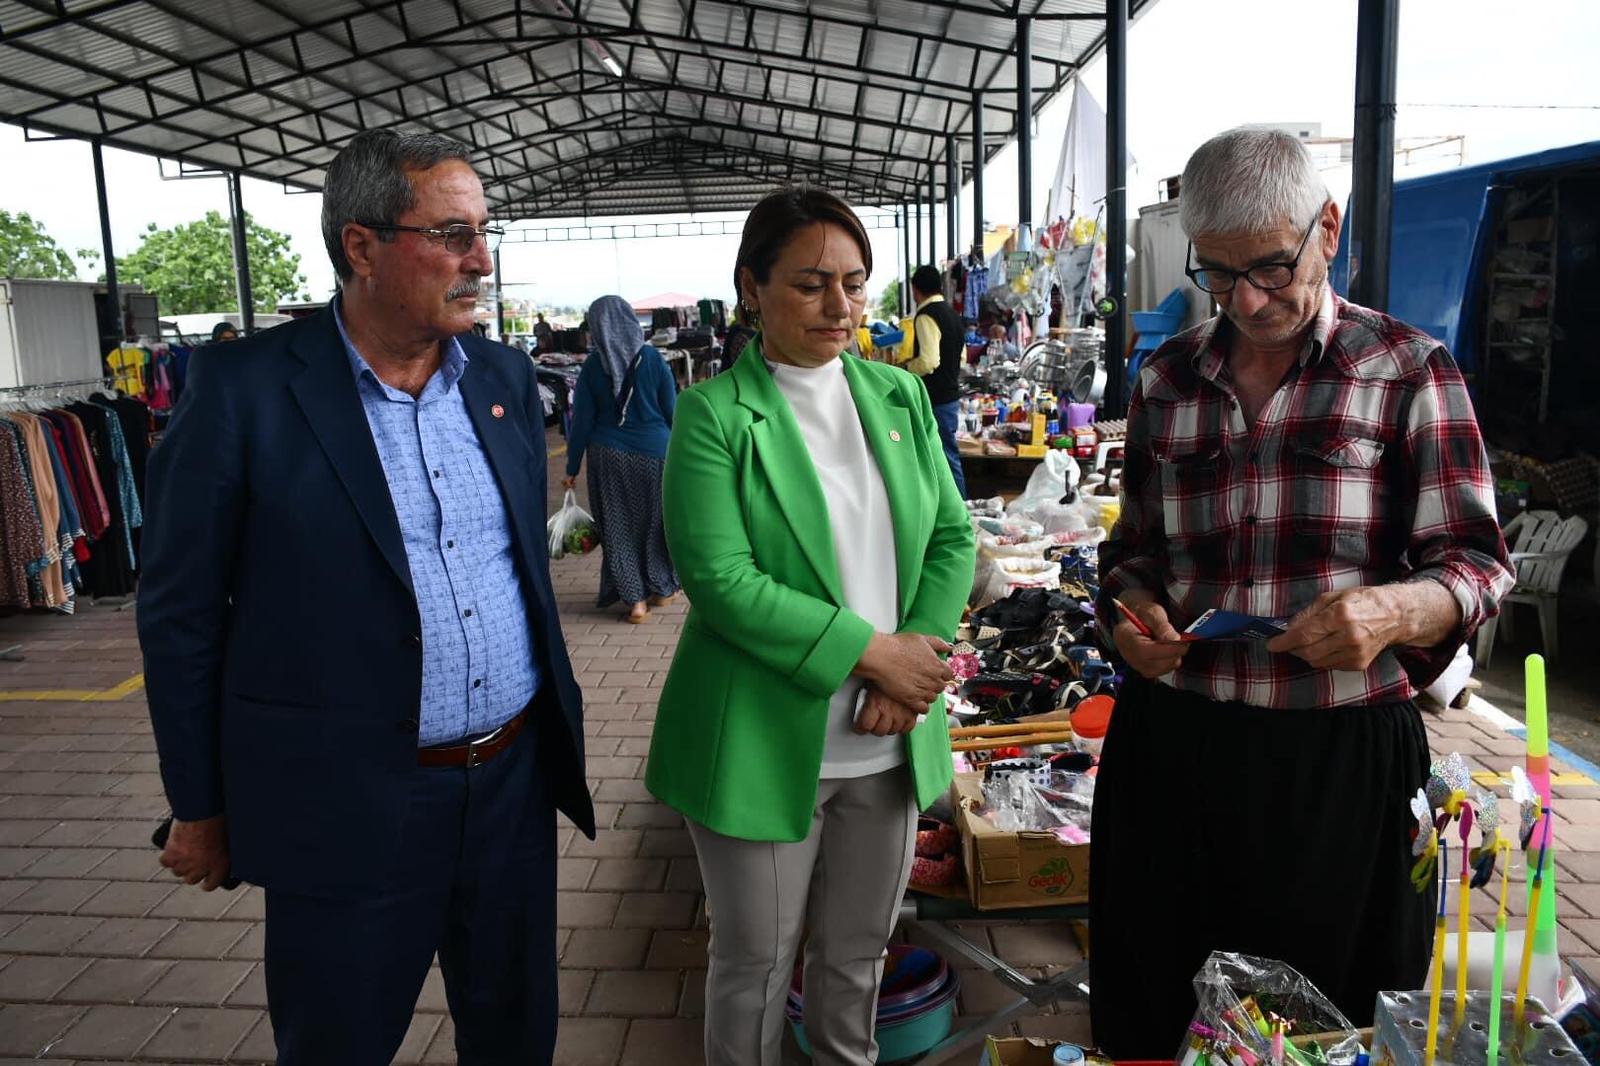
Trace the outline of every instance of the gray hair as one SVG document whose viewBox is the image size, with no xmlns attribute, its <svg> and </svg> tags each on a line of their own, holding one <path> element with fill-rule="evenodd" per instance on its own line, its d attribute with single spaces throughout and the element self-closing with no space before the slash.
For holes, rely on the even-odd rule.
<svg viewBox="0 0 1600 1066">
<path fill-rule="evenodd" d="M 1304 145 L 1294 135 L 1280 130 L 1239 128 L 1217 135 L 1200 146 L 1189 159 L 1182 174 L 1180 191 L 1180 224 L 1187 237 L 1267 233 L 1285 225 L 1306 227 L 1329 199 L 1329 193 Z"/>
<path fill-rule="evenodd" d="M 338 154 L 327 169 L 322 200 L 321 224 L 325 245 L 339 280 L 347 281 L 354 271 L 343 250 L 342 235 L 345 224 L 381 225 L 394 223 L 415 204 L 414 188 L 407 171 L 426 170 L 448 160 L 468 161 L 471 149 L 466 143 L 436 133 L 402 134 L 389 130 L 367 130 L 355 136 Z M 393 232 L 379 231 L 379 240 L 393 240 Z"/>
</svg>

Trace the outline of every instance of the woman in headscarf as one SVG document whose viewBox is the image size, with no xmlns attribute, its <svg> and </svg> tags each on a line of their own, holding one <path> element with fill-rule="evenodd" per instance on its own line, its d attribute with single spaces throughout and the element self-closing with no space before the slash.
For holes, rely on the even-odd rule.
<svg viewBox="0 0 1600 1066">
<path fill-rule="evenodd" d="M 574 487 L 586 450 L 589 456 L 588 477 L 589 506 L 599 528 L 603 557 L 597 605 L 603 607 L 620 601 L 630 606 L 628 622 L 646 622 L 650 607 L 667 605 L 680 588 L 667 548 L 662 521 L 662 473 L 676 400 L 676 385 L 663 356 L 647 343 L 632 307 L 619 296 L 602 296 L 589 307 L 587 320 L 593 347 L 576 384 L 568 442 L 566 488 Z"/>
</svg>

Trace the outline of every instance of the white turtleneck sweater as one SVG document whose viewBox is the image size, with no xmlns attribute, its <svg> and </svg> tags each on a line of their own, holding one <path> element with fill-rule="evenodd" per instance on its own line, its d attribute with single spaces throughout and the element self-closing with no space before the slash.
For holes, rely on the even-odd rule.
<svg viewBox="0 0 1600 1066">
<path fill-rule="evenodd" d="M 898 624 L 898 585 L 893 523 L 881 471 L 867 441 L 844 371 L 841 357 L 815 369 L 768 362 L 776 384 L 789 403 L 819 479 L 826 504 L 845 605 L 881 632 L 894 633 Z M 890 769 L 906 761 L 903 738 L 856 734 L 853 727 L 864 683 L 852 674 L 832 697 L 821 774 L 823 778 L 861 777 Z"/>
</svg>

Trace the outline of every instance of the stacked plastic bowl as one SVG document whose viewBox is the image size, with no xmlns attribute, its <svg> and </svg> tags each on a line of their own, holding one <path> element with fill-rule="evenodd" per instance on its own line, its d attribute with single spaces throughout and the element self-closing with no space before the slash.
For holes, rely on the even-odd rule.
<svg viewBox="0 0 1600 1066">
<path fill-rule="evenodd" d="M 952 1028 L 959 985 L 958 973 L 940 955 L 926 948 L 892 943 L 889 947 L 878 1001 L 876 1033 L 880 1063 L 891 1063 L 919 1057 L 948 1036 Z M 812 1053 L 803 1025 L 802 970 L 797 965 L 785 1010 L 800 1049 L 808 1056 Z"/>
</svg>

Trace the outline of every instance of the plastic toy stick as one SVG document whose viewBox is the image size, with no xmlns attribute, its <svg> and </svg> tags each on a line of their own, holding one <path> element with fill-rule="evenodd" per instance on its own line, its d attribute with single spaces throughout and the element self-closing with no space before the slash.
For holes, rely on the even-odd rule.
<svg viewBox="0 0 1600 1066">
<path fill-rule="evenodd" d="M 1459 1034 L 1464 1026 L 1467 1003 L 1468 938 L 1471 889 L 1470 883 L 1472 871 L 1468 841 L 1474 813 L 1470 805 L 1463 803 L 1460 808 L 1459 823 L 1461 850 L 1461 869 L 1459 881 L 1455 1003 L 1451 1034 Z"/>
<path fill-rule="evenodd" d="M 1447 854 L 1447 841 L 1441 837 L 1439 841 L 1440 859 L 1440 881 L 1438 891 L 1438 903 L 1431 968 L 1432 973 L 1429 1006 L 1429 1016 L 1426 1037 L 1424 1066 L 1433 1066 L 1437 1049 L 1442 988 L 1446 919 L 1445 915 L 1448 883 Z"/>
<path fill-rule="evenodd" d="M 1496 849 L 1502 851 L 1502 878 L 1495 929 L 1493 970 L 1491 981 L 1491 999 L 1487 1038 L 1486 1066 L 1496 1066 L 1500 1044 L 1500 1027 L 1503 1004 L 1503 977 L 1505 958 L 1507 912 L 1507 898 L 1510 868 L 1510 842 L 1500 842 Z"/>
<path fill-rule="evenodd" d="M 1530 988 L 1530 994 L 1542 999 L 1548 1009 L 1559 998 L 1556 980 L 1560 969 L 1558 957 L 1558 922 L 1554 859 L 1547 824 L 1539 863 L 1528 867 L 1529 907 L 1528 936 L 1534 941 L 1534 957 L 1540 963 L 1532 969 L 1540 985 Z M 1525 667 L 1527 753 L 1525 769 L 1530 782 L 1539 796 L 1545 818 L 1553 805 L 1549 750 L 1545 664 L 1542 656 L 1534 654 L 1527 657 Z M 1533 885 L 1540 879 L 1544 885 L 1543 901 L 1536 918 L 1532 902 Z"/>
<path fill-rule="evenodd" d="M 1543 830 L 1543 840 L 1539 849 L 1531 892 L 1518 984 L 1514 1004 L 1514 1024 L 1519 1030 L 1524 1021 L 1525 1009 L 1532 959 L 1535 952 L 1536 931 L 1538 924 L 1544 887 L 1542 869 L 1546 857 L 1550 833 L 1550 808 L 1546 806 L 1541 809 L 1540 819 Z"/>
</svg>

